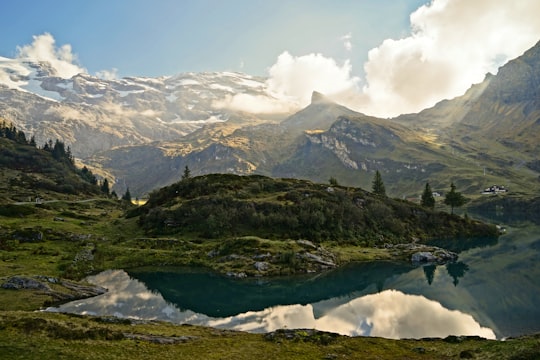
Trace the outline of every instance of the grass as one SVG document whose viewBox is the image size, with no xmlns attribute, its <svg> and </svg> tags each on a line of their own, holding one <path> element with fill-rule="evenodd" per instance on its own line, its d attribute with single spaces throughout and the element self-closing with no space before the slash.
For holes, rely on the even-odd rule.
<svg viewBox="0 0 540 360">
<path fill-rule="evenodd" d="M 368 359 L 453 359 L 466 358 L 489 359 L 536 359 L 540 354 L 540 336 L 532 336 L 504 341 L 493 341 L 476 338 L 450 337 L 446 339 L 399 340 L 365 337 L 349 337 L 309 330 L 282 330 L 269 334 L 253 334 L 200 327 L 154 322 L 133 323 L 129 321 L 49 313 L 37 313 L 5 311 L 0 313 L 0 358 L 19 359 L 147 359 L 151 358 L 170 359 Z"/>
</svg>

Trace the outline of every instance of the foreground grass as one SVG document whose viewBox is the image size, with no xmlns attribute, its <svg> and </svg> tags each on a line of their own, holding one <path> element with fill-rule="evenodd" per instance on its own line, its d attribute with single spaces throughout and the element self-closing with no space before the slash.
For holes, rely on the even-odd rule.
<svg viewBox="0 0 540 360">
<path fill-rule="evenodd" d="M 152 322 L 144 323 L 130 323 L 129 321 L 48 313 L 8 312 L 0 312 L 0 358 L 9 359 L 236 359 L 427 359 L 453 359 L 466 358 L 489 359 L 538 359 L 540 355 L 540 336 L 532 336 L 504 341 L 496 341 L 473 338 L 450 337 L 445 339 L 401 340 L 361 337 L 351 338 L 328 333 L 307 330 L 281 331 L 270 334 L 252 334 L 199 327 Z"/>
</svg>

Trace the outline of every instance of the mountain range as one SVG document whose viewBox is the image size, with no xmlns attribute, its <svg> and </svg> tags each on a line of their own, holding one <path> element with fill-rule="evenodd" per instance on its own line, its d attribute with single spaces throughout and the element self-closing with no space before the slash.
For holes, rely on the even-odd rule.
<svg viewBox="0 0 540 360">
<path fill-rule="evenodd" d="M 452 180 L 464 193 L 477 194 L 485 187 L 495 184 L 505 185 L 515 194 L 536 194 L 540 188 L 540 42 L 524 54 L 501 67 L 496 75 L 488 74 L 483 82 L 472 86 L 464 95 L 451 100 L 445 100 L 416 114 L 407 114 L 389 119 L 375 118 L 352 110 L 333 102 L 320 93 L 313 92 L 311 104 L 298 112 L 286 111 L 272 115 L 251 113 L 223 104 L 237 95 L 249 95 L 250 99 L 276 100 L 268 90 L 266 79 L 238 73 L 189 73 L 168 77 L 105 80 L 82 73 L 69 79 L 60 78 L 48 63 L 35 63 L 21 59 L 0 58 L 0 116 L 36 138 L 38 144 L 57 138 L 71 146 L 73 154 L 96 173 L 113 180 L 118 194 L 129 187 L 132 194 L 139 196 L 179 180 L 186 165 L 194 175 L 213 173 L 260 174 L 275 177 L 293 177 L 325 182 L 332 176 L 341 184 L 369 188 L 375 171 L 380 170 L 390 196 L 410 198 L 418 196 L 427 180 L 436 191 L 446 191 Z"/>
</svg>

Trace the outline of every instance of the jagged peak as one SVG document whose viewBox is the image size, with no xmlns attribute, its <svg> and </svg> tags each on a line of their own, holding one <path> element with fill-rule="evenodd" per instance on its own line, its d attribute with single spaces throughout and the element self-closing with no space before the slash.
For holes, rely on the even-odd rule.
<svg viewBox="0 0 540 360">
<path fill-rule="evenodd" d="M 312 92 L 311 100 L 311 104 L 331 103 L 335 103 L 333 101 L 328 98 L 323 94 L 319 92 L 315 91 Z"/>
</svg>

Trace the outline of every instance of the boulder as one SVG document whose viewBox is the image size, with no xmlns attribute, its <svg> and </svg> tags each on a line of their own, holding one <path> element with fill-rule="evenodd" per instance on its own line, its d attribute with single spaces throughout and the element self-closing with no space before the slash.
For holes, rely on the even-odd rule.
<svg viewBox="0 0 540 360">
<path fill-rule="evenodd" d="M 270 265 L 266 262 L 261 262 L 257 261 L 259 262 L 255 262 L 254 266 L 258 271 L 263 272 L 268 270 L 269 266 Z"/>
</svg>

